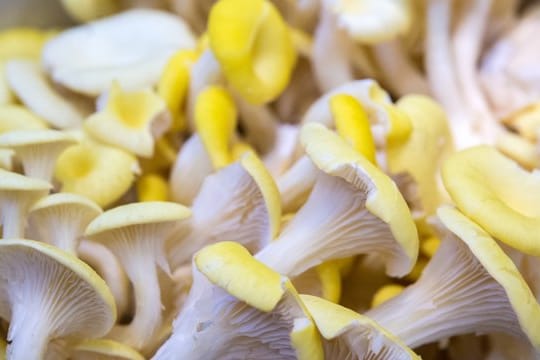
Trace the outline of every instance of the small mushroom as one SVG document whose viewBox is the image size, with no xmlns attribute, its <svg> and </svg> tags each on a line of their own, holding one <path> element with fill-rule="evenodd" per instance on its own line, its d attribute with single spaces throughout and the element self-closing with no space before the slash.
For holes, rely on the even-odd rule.
<svg viewBox="0 0 540 360">
<path fill-rule="evenodd" d="M 80 239 L 87 225 L 96 217 L 102 213 L 102 209 L 92 201 L 80 195 L 65 193 L 56 193 L 43 198 L 34 204 L 30 210 L 29 219 L 30 225 L 32 229 L 37 235 L 36 240 L 44 241 L 72 254 L 76 254 Z"/>
<path fill-rule="evenodd" d="M 135 301 L 135 314 L 133 319 L 128 325 L 115 328 L 114 337 L 138 350 L 143 349 L 152 343 L 153 337 L 162 325 L 162 318 L 161 291 L 158 279 L 158 265 L 165 273 L 170 274 L 164 250 L 164 242 L 180 221 L 191 215 L 190 210 L 181 205 L 167 202 L 146 202 L 142 203 L 133 203 L 117 207 L 107 211 L 95 218 L 87 227 L 84 236 L 90 240 L 104 244 L 114 253 L 124 268 L 133 286 Z"/>
<path fill-rule="evenodd" d="M 77 143 L 77 139 L 69 133 L 55 130 L 16 130 L 0 134 L 0 147 L 14 149 L 16 157 L 22 162 L 25 175 L 51 182 L 53 175 L 55 164 L 58 157 L 65 149 Z"/>
<path fill-rule="evenodd" d="M 311 295 L 300 295 L 301 299 L 307 308 L 324 339 L 323 344 L 326 359 L 333 360 L 348 359 L 391 360 L 398 359 L 402 360 L 413 359 L 419 360 L 420 358 L 400 340 L 369 318 L 344 307 Z"/>
<path fill-rule="evenodd" d="M 322 359 L 323 355 L 319 335 L 308 313 L 289 280 L 256 260 L 240 244 L 232 242 L 222 242 L 205 247 L 194 256 L 193 263 L 194 283 L 184 307 L 175 321 L 173 334 L 155 355 L 154 359 L 184 358 L 189 359 L 229 358 L 286 359 Z"/>
<path fill-rule="evenodd" d="M 415 347 L 456 335 L 471 333 L 504 333 L 529 341 L 538 349 L 540 345 L 540 307 L 523 278 L 511 260 L 485 231 L 454 208 L 447 206 L 439 208 L 437 214 L 442 224 L 443 239 L 438 251 L 427 265 L 418 281 L 405 289 L 402 293 L 365 313 L 385 328 L 401 339 L 410 347 Z M 400 311 L 406 307 L 407 312 Z"/>
<path fill-rule="evenodd" d="M 9 322 L 7 355 L 9 359 L 43 359 L 48 344 L 52 339 L 67 338 L 91 338 L 104 336 L 113 325 L 116 319 L 116 310 L 113 297 L 104 281 L 87 265 L 75 257 L 48 244 L 30 240 L 13 239 L 0 241 L 0 316 Z"/>
<path fill-rule="evenodd" d="M 19 238 L 24 236 L 24 231 L 26 227 L 27 215 L 32 205 L 37 201 L 48 194 L 52 187 L 52 185 L 45 181 L 28 177 L 12 172 L 0 169 L 0 217 L 3 231 L 2 238 Z"/>
</svg>

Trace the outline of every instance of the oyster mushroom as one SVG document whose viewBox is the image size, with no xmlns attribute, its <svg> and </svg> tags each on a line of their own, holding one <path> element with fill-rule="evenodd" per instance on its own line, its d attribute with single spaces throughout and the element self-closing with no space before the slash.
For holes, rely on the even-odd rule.
<svg viewBox="0 0 540 360">
<path fill-rule="evenodd" d="M 161 291 L 158 279 L 158 265 L 165 273 L 170 274 L 164 250 L 164 242 L 180 221 L 191 215 L 190 210 L 181 205 L 167 202 L 146 202 L 129 204 L 110 209 L 97 217 L 87 226 L 84 236 L 90 240 L 104 244 L 115 254 L 125 270 L 127 275 L 133 286 L 135 303 L 135 316 L 128 325 L 117 327 L 113 336 L 119 340 L 137 349 L 142 349 L 152 344 L 153 337 L 162 325 L 162 318 Z"/>
<path fill-rule="evenodd" d="M 0 316 L 9 322 L 7 355 L 9 359 L 43 359 L 48 344 L 51 340 L 59 338 L 87 338 L 104 336 L 113 325 L 116 319 L 116 310 L 113 297 L 104 281 L 87 265 L 73 256 L 45 243 L 29 240 L 12 239 L 0 241 Z"/>
</svg>

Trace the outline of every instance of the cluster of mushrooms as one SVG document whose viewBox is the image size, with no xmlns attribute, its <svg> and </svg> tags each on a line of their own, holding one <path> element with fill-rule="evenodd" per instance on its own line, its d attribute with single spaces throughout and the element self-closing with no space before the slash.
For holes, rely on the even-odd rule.
<svg viewBox="0 0 540 360">
<path fill-rule="evenodd" d="M 163 360 L 256 359 L 348 360 L 367 359 L 531 360 L 540 358 L 540 172 L 540 51 L 534 45 L 540 29 L 540 6 L 509 0 L 61 0 L 66 11 L 78 24 L 66 29 L 14 28 L 0 33 L 0 358 L 19 360 L 48 359 L 159 359 Z"/>
</svg>

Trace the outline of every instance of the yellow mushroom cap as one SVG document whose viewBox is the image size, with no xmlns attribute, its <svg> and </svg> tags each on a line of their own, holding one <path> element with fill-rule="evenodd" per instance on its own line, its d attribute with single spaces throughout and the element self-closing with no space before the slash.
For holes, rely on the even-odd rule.
<svg viewBox="0 0 540 360">
<path fill-rule="evenodd" d="M 120 10 L 121 1 L 117 0 L 60 0 L 64 8 L 71 17 L 77 21 L 82 22 L 87 22 L 105 16 L 110 15 L 119 10 Z"/>
<path fill-rule="evenodd" d="M 454 202 L 462 212 L 485 229 L 489 233 L 498 240 L 523 252 L 533 255 L 540 255 L 540 186 L 540 172 L 528 172 L 490 146 L 478 146 L 461 151 L 452 155 L 443 165 L 442 174 L 445 186 Z"/>
<path fill-rule="evenodd" d="M 84 138 L 81 143 L 66 149 L 58 158 L 55 170 L 55 178 L 62 183 L 61 191 L 82 195 L 94 201 L 101 207 L 106 207 L 120 198 L 130 187 L 134 180 L 138 168 L 137 159 L 132 155 L 123 150 L 95 142 Z"/>
<path fill-rule="evenodd" d="M 107 339 L 86 339 L 74 345 L 73 349 L 75 356 L 85 354 L 91 354 L 97 357 L 98 355 L 101 359 L 105 359 L 109 358 L 114 359 L 139 360 L 145 360 L 144 356 L 142 355 L 134 349 L 122 343 Z"/>
<path fill-rule="evenodd" d="M 151 157 L 154 150 L 154 131 L 159 128 L 160 136 L 171 123 L 166 113 L 166 104 L 153 90 L 127 91 L 123 90 L 118 83 L 114 82 L 111 87 L 105 108 L 86 119 L 84 127 L 89 134 L 98 140 L 113 146 L 116 146 L 137 155 L 145 157 Z"/>
<path fill-rule="evenodd" d="M 373 297 L 371 307 L 375 307 L 396 296 L 402 292 L 404 288 L 402 285 L 396 284 L 389 284 L 385 285 L 377 290 Z"/>
<path fill-rule="evenodd" d="M 369 318 L 344 307 L 311 295 L 299 295 L 312 316 L 320 332 L 326 340 L 324 344 L 326 356 L 331 359 L 338 354 L 342 356 L 348 355 L 358 359 L 376 359 L 380 360 L 403 359 L 421 359 L 400 340 Z"/>
<path fill-rule="evenodd" d="M 16 130 L 34 130 L 45 129 L 48 127 L 45 121 L 34 114 L 24 107 L 19 105 L 0 105 L 0 133 Z"/>
<path fill-rule="evenodd" d="M 274 99 L 284 90 L 288 83 L 296 61 L 296 54 L 289 30 L 279 13 L 272 3 L 266 0 L 219 0 L 211 10 L 208 22 L 208 31 L 211 48 L 222 67 L 226 77 L 235 90 L 251 103 L 259 104 L 268 102 Z"/>
<path fill-rule="evenodd" d="M 19 58 L 33 59 L 37 60 L 40 58 L 42 47 L 54 34 L 54 32 L 40 30 L 36 28 L 22 28 L 13 28 L 6 30 L 0 31 L 0 60 Z"/>
</svg>

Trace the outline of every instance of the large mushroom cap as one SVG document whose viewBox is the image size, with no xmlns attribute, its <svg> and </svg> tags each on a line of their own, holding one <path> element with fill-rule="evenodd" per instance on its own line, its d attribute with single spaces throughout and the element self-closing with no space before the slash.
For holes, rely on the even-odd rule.
<svg viewBox="0 0 540 360">
<path fill-rule="evenodd" d="M 523 252 L 533 255 L 540 255 L 540 188 L 540 172 L 535 171 L 531 173 L 519 167 L 519 165 L 489 146 L 479 146 L 461 151 L 452 155 L 443 165 L 442 174 L 445 186 L 454 201 L 462 212 L 476 222 L 497 239 Z"/>
<path fill-rule="evenodd" d="M 161 11 L 146 9 L 135 9 L 81 26 L 66 31 L 47 43 L 43 52 L 43 65 L 51 74 L 53 80 L 75 91 L 90 95 L 98 95 L 108 89 L 113 80 L 117 80 L 121 86 L 131 89 L 139 89 L 151 86 L 156 83 L 169 57 L 178 49 L 194 47 L 195 43 L 193 35 L 181 18 Z"/>
<path fill-rule="evenodd" d="M 30 240 L 13 239 L 0 241 L 0 315 L 10 322 L 8 356 L 14 359 L 30 358 L 42 354 L 50 340 L 63 337 L 80 338 L 105 336 L 116 320 L 116 310 L 113 297 L 104 281 L 87 265 L 75 257 L 48 244 Z"/>
</svg>

